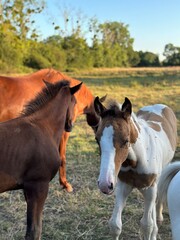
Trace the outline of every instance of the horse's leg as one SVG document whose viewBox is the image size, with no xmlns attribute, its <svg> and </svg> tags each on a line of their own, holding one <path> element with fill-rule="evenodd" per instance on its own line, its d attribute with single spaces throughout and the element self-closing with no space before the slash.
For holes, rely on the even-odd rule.
<svg viewBox="0 0 180 240">
<path fill-rule="evenodd" d="M 142 189 L 140 190 L 143 195 L 144 199 L 144 213 L 140 223 L 141 223 L 141 228 L 143 235 L 143 239 L 146 240 L 156 240 L 158 229 L 156 221 L 156 203 L 157 189 L 157 185 L 155 182 L 154 186 L 152 186 L 146 189 Z"/>
<path fill-rule="evenodd" d="M 62 135 L 61 139 L 59 153 L 60 151 L 60 158 L 61 162 L 59 170 L 59 181 L 62 186 L 63 184 L 63 186 L 68 192 L 72 192 L 73 190 L 73 189 L 70 183 L 69 184 L 66 178 L 66 147 L 68 139 L 70 134 L 68 132 L 64 132 Z"/>
<path fill-rule="evenodd" d="M 156 205 L 157 218 L 157 222 L 160 226 L 162 224 L 163 220 L 163 213 L 162 215 L 163 209 L 163 204 L 162 203 L 158 201 Z"/>
<path fill-rule="evenodd" d="M 24 184 L 24 194 L 27 204 L 27 227 L 25 239 L 28 240 L 40 240 L 41 236 L 42 226 L 42 213 L 44 204 L 47 196 L 48 190 L 48 182 L 36 182 L 32 181 L 34 182 L 29 182 Z"/>
<path fill-rule="evenodd" d="M 120 233 L 121 235 L 122 227 L 122 222 L 121 217 L 122 211 L 125 206 L 126 201 L 128 196 L 132 190 L 133 188 L 125 183 L 120 181 L 119 178 L 117 182 L 115 196 L 116 196 L 115 201 L 115 205 L 114 207 L 112 216 L 109 222 L 110 231 L 113 237 L 113 239 L 118 240 Z"/>
<path fill-rule="evenodd" d="M 169 212 L 171 225 L 173 240 L 179 240 L 180 238 L 180 172 L 178 172 L 173 178 L 170 183 L 167 192 L 167 200 Z"/>
</svg>

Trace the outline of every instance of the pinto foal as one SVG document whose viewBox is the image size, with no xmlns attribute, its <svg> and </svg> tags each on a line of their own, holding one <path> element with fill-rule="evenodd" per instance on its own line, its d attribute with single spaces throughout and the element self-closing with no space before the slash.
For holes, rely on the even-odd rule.
<svg viewBox="0 0 180 240">
<path fill-rule="evenodd" d="M 116 198 L 115 205 L 112 216 L 109 223 L 110 229 L 114 239 L 118 239 L 122 229 L 121 215 L 128 196 L 135 187 L 143 194 L 145 206 L 143 216 L 141 220 L 141 228 L 144 239 L 149 240 L 155 240 L 157 235 L 158 229 L 156 222 L 156 207 L 157 185 L 158 178 L 164 166 L 171 161 L 174 155 L 176 144 L 177 127 L 176 126 L 176 118 L 172 110 L 168 107 L 162 104 L 158 104 L 141 108 L 136 115 L 132 112 L 132 106 L 130 100 L 126 97 L 122 106 L 115 102 L 110 105 L 107 109 L 103 106 L 98 97 L 96 97 L 94 104 L 96 112 L 101 118 L 96 134 L 96 139 L 100 148 L 101 158 L 100 173 L 98 181 L 99 189 L 106 194 L 111 194 L 116 189 Z"/>
</svg>

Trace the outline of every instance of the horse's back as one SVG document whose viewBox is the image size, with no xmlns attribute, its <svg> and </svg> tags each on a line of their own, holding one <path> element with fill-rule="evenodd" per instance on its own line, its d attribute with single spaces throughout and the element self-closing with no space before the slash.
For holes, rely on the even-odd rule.
<svg viewBox="0 0 180 240">
<path fill-rule="evenodd" d="M 172 150 L 175 151 L 177 143 L 177 120 L 175 115 L 172 109 L 169 107 L 163 104 L 154 104 L 156 105 L 146 106 L 144 107 L 139 110 L 137 114 L 137 117 L 141 119 L 144 119 L 149 126 L 150 127 L 158 133 L 162 132 L 166 132 L 165 133 L 171 145 Z"/>
<path fill-rule="evenodd" d="M 52 83 L 63 80 L 69 80 L 70 82 L 70 86 L 78 85 L 76 84 L 80 83 L 80 81 L 69 77 L 53 69 L 43 69 L 36 72 L 29 74 L 21 76 L 12 77 L 4 76 L 0 76 L 0 121 L 6 121 L 10 119 L 14 118 L 18 116 L 22 110 L 24 105 L 34 97 L 38 94 L 45 85 L 44 86 L 43 80 L 45 80 Z"/>
<path fill-rule="evenodd" d="M 44 85 L 43 81 L 42 81 L 48 73 L 48 69 L 44 69 L 37 72 L 30 74 L 22 76 L 12 77 L 4 76 L 0 76 L 0 121 L 6 121 L 10 119 L 14 118 L 18 116 L 22 110 L 25 103 L 32 99 L 42 88 Z"/>
</svg>

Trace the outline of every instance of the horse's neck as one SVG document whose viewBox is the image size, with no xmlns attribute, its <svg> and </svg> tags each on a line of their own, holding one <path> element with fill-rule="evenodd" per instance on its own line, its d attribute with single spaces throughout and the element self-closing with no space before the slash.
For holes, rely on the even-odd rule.
<svg viewBox="0 0 180 240">
<path fill-rule="evenodd" d="M 137 116 L 133 113 L 132 114 L 130 128 L 131 126 L 131 132 L 130 137 L 131 143 L 129 151 L 128 159 L 138 162 L 141 162 L 143 165 L 144 159 L 146 159 L 146 142 L 146 138 L 144 138 L 144 131 L 139 123 Z"/>
<path fill-rule="evenodd" d="M 81 88 L 75 95 L 77 102 L 76 106 L 75 107 L 75 115 L 77 116 L 83 114 L 92 113 L 92 107 L 94 98 L 90 90 L 83 84 L 81 87 Z M 47 80 L 47 82 L 49 78 L 51 82 L 55 82 L 61 80 L 68 80 L 70 83 L 70 87 L 72 87 L 80 83 L 80 81 L 76 79 L 70 77 L 66 75 L 52 69 L 48 71 L 46 68 L 46 73 L 45 75 Z"/>
<path fill-rule="evenodd" d="M 66 100 L 67 100 L 65 96 L 57 96 L 45 106 L 41 109 L 33 114 L 31 117 L 35 123 L 39 125 L 40 127 L 46 129 L 44 130 L 49 132 L 48 133 L 54 140 L 57 144 L 59 144 L 61 136 L 64 130 L 66 118 L 67 111 Z"/>
<path fill-rule="evenodd" d="M 131 159 L 137 162 L 137 166 L 139 170 L 139 171 L 146 172 L 153 170 L 154 171 L 158 171 L 159 167 L 160 169 L 161 167 L 158 162 L 154 161 L 154 159 L 156 159 L 157 152 L 158 150 L 158 146 L 156 146 L 156 142 L 155 142 L 151 132 L 150 133 L 150 129 L 147 124 L 146 121 L 140 119 L 135 116 L 137 115 L 133 115 L 132 120 L 133 124 L 137 130 L 138 134 L 138 136 L 135 142 L 136 143 L 131 144 L 131 146 L 129 152 L 128 159 Z"/>
<path fill-rule="evenodd" d="M 75 115 L 77 116 L 83 114 L 92 113 L 93 109 L 92 110 L 93 102 L 94 98 L 90 90 L 83 84 L 81 87 L 81 88 L 75 95 L 77 102 L 76 106 L 75 107 Z M 76 79 L 74 79 L 53 69 L 43 69 L 39 71 L 28 76 L 28 78 L 31 78 L 44 80 L 48 81 L 52 83 L 63 80 L 68 80 L 70 83 L 70 87 L 72 87 L 80 83 L 80 81 Z"/>
<path fill-rule="evenodd" d="M 90 90 L 83 84 L 81 88 L 75 95 L 77 102 L 76 106 L 77 116 L 82 114 L 86 114 L 94 112 L 93 111 L 93 104 L 94 98 Z"/>
</svg>

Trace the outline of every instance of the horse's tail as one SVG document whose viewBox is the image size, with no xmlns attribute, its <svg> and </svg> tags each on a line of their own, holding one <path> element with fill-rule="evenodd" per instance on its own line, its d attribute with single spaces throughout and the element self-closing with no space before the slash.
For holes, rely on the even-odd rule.
<svg viewBox="0 0 180 240">
<path fill-rule="evenodd" d="M 173 178 L 180 170 L 180 161 L 176 161 L 178 162 L 174 162 L 166 166 L 163 170 L 158 183 L 158 202 L 161 203 L 166 203 L 167 201 L 167 191 L 170 183 Z"/>
</svg>

